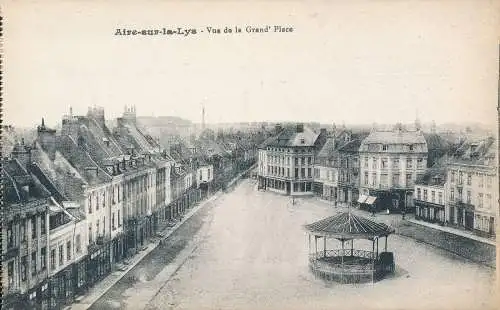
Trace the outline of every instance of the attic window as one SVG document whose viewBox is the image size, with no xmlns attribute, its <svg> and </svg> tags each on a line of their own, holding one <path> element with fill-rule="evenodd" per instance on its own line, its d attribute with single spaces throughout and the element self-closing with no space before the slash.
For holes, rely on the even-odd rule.
<svg viewBox="0 0 500 310">
<path fill-rule="evenodd" d="M 387 149 L 387 145 L 382 145 L 382 149 L 383 151 L 387 151 L 388 147 Z M 410 148 L 411 150 L 411 145 Z"/>
<path fill-rule="evenodd" d="M 414 150 L 414 146 L 413 145 L 409 145 L 409 150 L 412 151 Z"/>
<path fill-rule="evenodd" d="M 301 145 L 302 144 L 306 143 L 305 142 L 305 141 L 302 137 L 300 140 Z"/>
</svg>

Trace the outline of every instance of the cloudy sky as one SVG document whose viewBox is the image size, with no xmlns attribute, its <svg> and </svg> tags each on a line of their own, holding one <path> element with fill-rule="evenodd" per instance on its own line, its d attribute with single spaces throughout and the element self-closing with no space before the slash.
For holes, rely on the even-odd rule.
<svg viewBox="0 0 500 310">
<path fill-rule="evenodd" d="M 184 2 L 149 1 L 143 5 L 101 1 L 75 1 L 43 1 L 43 6 L 32 2 L 7 2 L 5 6 L 6 25 L 4 29 L 5 79 L 4 122 L 20 126 L 33 126 L 44 116 L 49 124 L 56 124 L 71 105 L 75 114 L 85 114 L 88 106 L 104 106 L 107 117 L 118 117 L 126 105 L 136 105 L 139 115 L 174 115 L 200 122 L 202 101 L 206 106 L 208 122 L 279 120 L 360 123 L 388 123 L 413 121 L 417 110 L 422 121 L 451 122 L 471 121 L 494 124 L 498 89 L 498 49 L 499 9 L 487 1 L 342 1 L 280 1 L 273 4 L 245 1 L 239 3 L 199 1 Z M 117 28 L 151 29 L 163 27 L 197 28 L 198 34 L 185 36 L 128 37 L 114 35 Z M 293 33 L 248 34 L 244 31 L 247 25 L 258 27 L 280 25 L 293 27 Z M 230 35 L 201 33 L 208 25 L 217 28 L 240 26 L 243 33 Z"/>
</svg>

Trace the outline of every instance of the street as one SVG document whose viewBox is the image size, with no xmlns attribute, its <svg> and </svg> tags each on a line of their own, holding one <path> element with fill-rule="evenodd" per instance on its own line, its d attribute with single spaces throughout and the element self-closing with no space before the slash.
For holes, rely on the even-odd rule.
<svg viewBox="0 0 500 310">
<path fill-rule="evenodd" d="M 314 278 L 308 269 L 308 242 L 302 225 L 339 212 L 342 208 L 337 208 L 312 198 L 299 198 L 293 206 L 290 198 L 269 192 L 256 191 L 255 180 L 243 180 L 234 189 L 203 208 L 175 232 L 166 243 L 155 250 L 133 269 L 97 302 L 91 309 L 333 309 L 468 309 L 487 309 L 494 290 L 494 270 L 468 261 L 450 253 L 399 235 L 391 235 L 388 240 L 388 251 L 394 252 L 396 263 L 396 275 L 373 284 L 347 285 L 326 282 Z M 355 241 L 355 248 L 371 249 L 371 241 Z M 328 247 L 339 248 L 341 243 L 331 240 Z"/>
</svg>

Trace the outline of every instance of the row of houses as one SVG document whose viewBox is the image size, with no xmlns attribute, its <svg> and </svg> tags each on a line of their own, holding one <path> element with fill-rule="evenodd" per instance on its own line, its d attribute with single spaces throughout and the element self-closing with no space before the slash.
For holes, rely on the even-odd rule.
<svg viewBox="0 0 500 310">
<path fill-rule="evenodd" d="M 498 206 L 498 182 L 496 149 L 497 145 L 494 138 L 486 138 L 478 141 L 462 140 L 454 147 L 444 146 L 435 132 L 425 136 L 416 122 L 415 128 L 408 129 L 399 124 L 388 130 L 373 130 L 368 133 L 354 133 L 344 127 L 339 129 L 314 131 L 300 124 L 283 128 L 277 124 L 275 134 L 259 146 L 258 163 L 259 188 L 294 196 L 315 195 L 329 201 L 334 205 L 345 204 L 357 205 L 370 211 L 415 212 L 417 218 L 466 229 L 488 236 L 494 235 Z"/>
<path fill-rule="evenodd" d="M 93 107 L 83 116 L 75 116 L 72 112 L 62 117 L 62 125 L 59 133 L 45 125 L 43 118 L 33 142 L 18 141 L 8 158 L 2 159 L 3 203 L 2 248 L 2 306 L 6 309 L 58 309 L 72 302 L 125 261 L 143 249 L 156 234 L 181 216 L 189 208 L 214 191 L 223 187 L 224 182 L 216 183 L 218 179 L 228 180 L 244 168 L 252 165 L 257 159 L 251 145 L 232 138 L 223 139 L 218 143 L 207 137 L 200 137 L 191 143 L 183 141 L 164 146 L 137 127 L 135 108 L 126 107 L 122 117 L 117 119 L 116 128 L 110 129 L 106 124 L 103 108 Z"/>
</svg>

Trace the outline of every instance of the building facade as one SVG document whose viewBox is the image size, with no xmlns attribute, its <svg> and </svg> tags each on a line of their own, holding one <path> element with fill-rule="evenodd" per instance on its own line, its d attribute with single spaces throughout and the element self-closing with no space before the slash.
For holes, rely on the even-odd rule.
<svg viewBox="0 0 500 310">
<path fill-rule="evenodd" d="M 282 194 L 296 196 L 309 195 L 313 195 L 313 178 L 314 160 L 317 150 L 322 146 L 318 144 L 320 134 L 316 133 L 302 124 L 297 124 L 295 128 L 290 128 L 278 129 L 278 134 L 265 141 L 260 147 L 259 154 L 259 187 Z"/>
<path fill-rule="evenodd" d="M 427 165 L 427 143 L 422 133 L 418 130 L 412 132 L 398 126 L 391 131 L 373 131 L 362 142 L 359 149 L 360 163 L 360 194 L 375 198 L 368 202 L 369 207 L 375 210 L 386 209 L 398 212 L 407 212 L 413 209 L 413 192 L 416 179 L 425 173 Z"/>
<path fill-rule="evenodd" d="M 482 236 L 490 237 L 495 236 L 498 207 L 498 180 L 496 154 L 496 142 L 492 137 L 483 141 L 476 143 L 467 143 L 465 153 L 459 157 L 453 158 L 448 165 L 448 176 L 446 186 L 447 201 L 446 204 L 446 220 L 449 225 L 474 232 Z"/>
<path fill-rule="evenodd" d="M 445 189 L 446 175 L 446 171 L 442 169 L 437 170 L 431 169 L 423 175 L 424 176 L 416 181 L 414 193 L 415 193 L 415 218 L 432 223 L 444 224 L 446 220 L 445 213 L 445 209 L 446 193 Z"/>
</svg>

